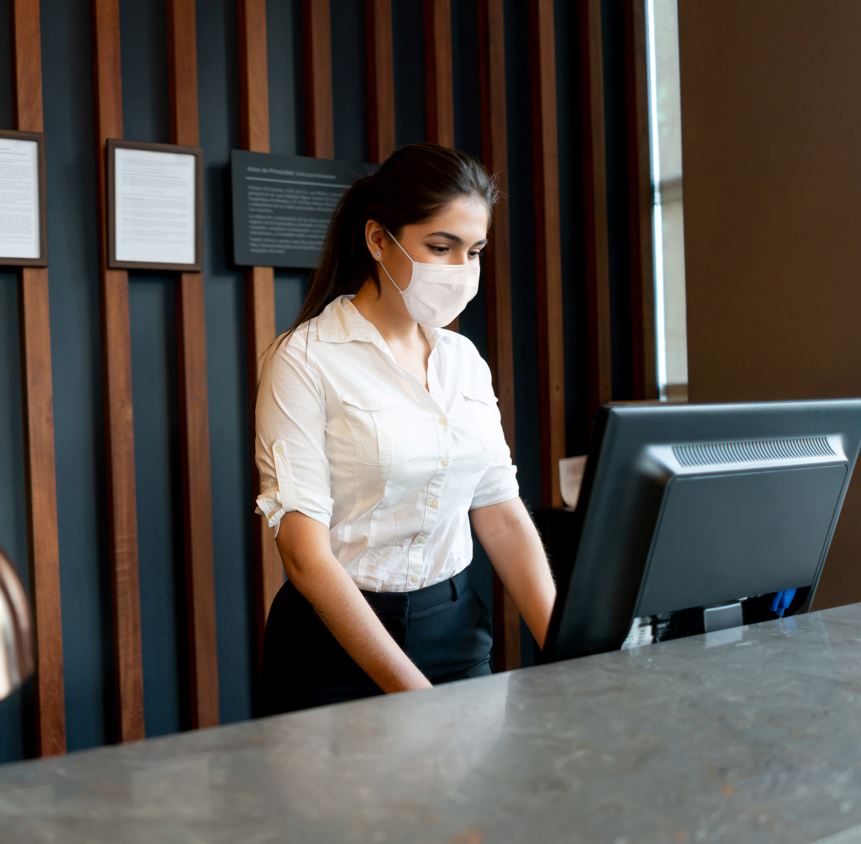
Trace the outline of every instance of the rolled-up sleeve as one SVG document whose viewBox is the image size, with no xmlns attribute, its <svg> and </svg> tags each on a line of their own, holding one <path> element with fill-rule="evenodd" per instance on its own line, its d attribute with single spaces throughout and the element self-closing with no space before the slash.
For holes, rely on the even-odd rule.
<svg viewBox="0 0 861 844">
<path fill-rule="evenodd" d="M 475 376 L 482 392 L 486 392 L 493 399 L 490 423 L 486 432 L 491 456 L 490 464 L 481 478 L 473 494 L 470 509 L 485 507 L 511 500 L 519 497 L 519 486 L 516 476 L 517 468 L 512 462 L 510 449 L 506 441 L 494 392 L 490 370 L 486 363 L 476 352 L 477 358 Z"/>
<path fill-rule="evenodd" d="M 255 457 L 260 479 L 260 491 L 255 512 L 265 517 L 269 526 L 275 528 L 276 537 L 281 518 L 286 512 L 299 511 L 329 527 L 331 519 L 333 502 L 330 492 L 330 470 L 325 448 L 326 410 L 325 395 L 318 375 L 308 363 L 302 335 L 297 331 L 286 341 L 280 341 L 264 362 L 258 387 L 255 418 L 256 424 Z"/>
</svg>

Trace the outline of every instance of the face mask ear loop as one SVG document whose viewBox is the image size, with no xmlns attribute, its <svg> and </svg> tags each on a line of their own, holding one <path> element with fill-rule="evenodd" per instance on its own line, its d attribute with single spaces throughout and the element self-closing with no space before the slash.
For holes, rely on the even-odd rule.
<svg viewBox="0 0 861 844">
<path fill-rule="evenodd" d="M 409 254 L 399 242 L 389 231 L 386 227 L 382 227 L 386 233 L 396 244 L 412 263 L 415 263 Z"/>
<path fill-rule="evenodd" d="M 412 277 L 406 288 L 403 290 L 398 286 L 383 264 L 381 259 L 378 259 L 378 263 L 382 268 L 391 282 L 402 296 L 404 296 L 406 290 L 408 290 L 412 283 Z M 415 263 L 411 257 L 393 235 L 389 231 L 384 225 L 383 228 L 386 233 L 398 246 L 414 266 Z"/>
<path fill-rule="evenodd" d="M 403 292 L 399 286 L 396 283 L 380 259 L 378 259 L 377 262 L 384 272 L 397 291 L 403 296 Z"/>
</svg>

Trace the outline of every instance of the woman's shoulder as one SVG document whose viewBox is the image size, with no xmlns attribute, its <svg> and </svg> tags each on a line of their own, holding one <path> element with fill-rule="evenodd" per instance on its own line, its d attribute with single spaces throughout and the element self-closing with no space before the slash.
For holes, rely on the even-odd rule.
<svg viewBox="0 0 861 844">
<path fill-rule="evenodd" d="M 451 350 L 455 354 L 462 356 L 467 359 L 482 358 L 474 342 L 462 333 L 445 328 L 437 328 L 437 342 L 444 343 L 446 348 Z"/>
<path fill-rule="evenodd" d="M 437 341 L 445 344 L 446 351 L 456 358 L 461 365 L 480 366 L 487 365 L 477 347 L 467 336 L 457 331 L 452 331 L 447 328 L 438 328 L 439 335 Z"/>
<path fill-rule="evenodd" d="M 306 373 L 312 371 L 316 368 L 315 359 L 315 351 L 316 335 L 312 325 L 315 320 L 311 319 L 277 336 L 264 353 L 260 362 L 260 377 L 262 378 L 293 369 L 299 369 Z"/>
<path fill-rule="evenodd" d="M 469 380 L 476 379 L 483 381 L 490 379 L 490 370 L 486 361 L 473 341 L 463 334 L 447 329 L 436 329 L 439 331 L 438 342 L 444 343 L 449 364 L 455 368 L 461 378 Z"/>
<path fill-rule="evenodd" d="M 274 359 L 278 357 L 288 358 L 300 356 L 305 359 L 309 352 L 313 352 L 319 340 L 326 338 L 327 334 L 342 320 L 343 304 L 344 296 L 340 296 L 325 306 L 319 314 L 313 316 L 275 338 L 269 349 L 269 358 Z"/>
<path fill-rule="evenodd" d="M 289 357 L 298 353 L 304 353 L 305 348 L 314 337 L 314 333 L 311 329 L 313 318 L 280 334 L 275 338 L 268 350 L 270 359 Z"/>
</svg>

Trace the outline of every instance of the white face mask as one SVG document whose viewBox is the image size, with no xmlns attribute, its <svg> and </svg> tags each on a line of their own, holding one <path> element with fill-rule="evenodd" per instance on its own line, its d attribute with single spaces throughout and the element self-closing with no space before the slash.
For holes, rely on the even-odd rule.
<svg viewBox="0 0 861 844">
<path fill-rule="evenodd" d="M 402 296 L 410 316 L 419 324 L 434 327 L 442 327 L 448 325 L 459 315 L 478 292 L 480 265 L 477 259 L 464 264 L 424 263 L 415 262 L 393 235 L 385 230 L 412 263 L 411 280 L 405 290 L 400 289 L 381 261 L 379 263 L 388 278 Z"/>
</svg>

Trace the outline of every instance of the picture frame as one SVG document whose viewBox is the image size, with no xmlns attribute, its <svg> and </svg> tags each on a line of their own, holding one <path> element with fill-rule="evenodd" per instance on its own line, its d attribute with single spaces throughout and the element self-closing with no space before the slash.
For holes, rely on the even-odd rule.
<svg viewBox="0 0 861 844">
<path fill-rule="evenodd" d="M 202 148 L 109 139 L 106 145 L 107 167 L 107 219 L 108 267 L 112 269 L 142 269 L 202 272 L 203 227 L 202 222 L 203 190 Z"/>
<path fill-rule="evenodd" d="M 0 130 L 0 163 L 10 162 L 7 190 L 18 194 L 14 200 L 4 197 L 4 187 L 0 187 L 0 266 L 47 267 L 47 208 L 45 138 L 43 133 Z M 13 227 L 11 220 L 13 215 L 18 218 Z M 8 216 L 10 222 L 3 221 L 3 216 Z"/>
</svg>

